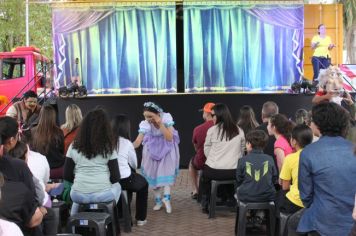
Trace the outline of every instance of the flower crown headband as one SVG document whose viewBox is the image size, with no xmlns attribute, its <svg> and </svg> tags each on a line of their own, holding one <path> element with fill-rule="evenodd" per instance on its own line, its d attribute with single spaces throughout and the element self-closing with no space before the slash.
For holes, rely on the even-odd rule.
<svg viewBox="0 0 356 236">
<path fill-rule="evenodd" d="M 163 111 L 163 109 L 159 107 L 159 106 L 152 102 L 145 102 L 144 105 L 144 107 L 148 108 L 152 108 L 159 112 L 160 113 L 164 112 Z"/>
</svg>

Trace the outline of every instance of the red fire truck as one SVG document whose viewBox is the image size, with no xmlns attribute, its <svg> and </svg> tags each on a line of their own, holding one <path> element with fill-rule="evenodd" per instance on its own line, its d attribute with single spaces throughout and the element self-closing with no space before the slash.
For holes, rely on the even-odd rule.
<svg viewBox="0 0 356 236">
<path fill-rule="evenodd" d="M 49 59 L 43 55 L 41 53 L 39 49 L 34 47 L 17 47 L 13 52 L 0 52 L 0 116 L 3 115 L 11 104 L 17 100 L 20 99 L 23 93 L 29 90 L 34 90 L 40 97 L 46 92 L 46 88 L 52 88 L 52 74 L 51 63 Z M 2 100 L 4 104 L 1 104 Z"/>
</svg>

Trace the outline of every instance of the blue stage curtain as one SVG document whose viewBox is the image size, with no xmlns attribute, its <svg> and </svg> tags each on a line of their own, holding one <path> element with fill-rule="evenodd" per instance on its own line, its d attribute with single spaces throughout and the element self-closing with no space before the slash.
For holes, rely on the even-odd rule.
<svg viewBox="0 0 356 236">
<path fill-rule="evenodd" d="M 176 41 L 175 6 L 141 6 L 137 7 L 120 7 L 107 9 L 54 9 L 53 14 L 53 23 L 55 58 L 57 73 L 56 87 L 69 84 L 74 73 L 78 72 L 89 92 L 93 94 L 148 93 L 157 93 L 176 92 L 177 67 L 176 62 Z M 79 58 L 79 68 L 77 71 L 74 64 L 75 58 Z"/>
<path fill-rule="evenodd" d="M 304 9 L 302 5 L 233 5 L 229 2 L 225 5 L 205 6 L 188 4 L 184 5 L 184 55 L 185 89 L 190 92 L 215 91 L 272 91 L 288 89 L 294 81 L 301 79 L 302 74 L 302 58 L 304 18 Z"/>
</svg>

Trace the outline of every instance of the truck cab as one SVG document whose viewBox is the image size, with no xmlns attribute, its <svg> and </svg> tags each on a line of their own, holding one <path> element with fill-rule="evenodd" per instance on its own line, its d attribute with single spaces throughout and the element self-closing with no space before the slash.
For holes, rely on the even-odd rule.
<svg viewBox="0 0 356 236">
<path fill-rule="evenodd" d="M 0 52 L 0 95 L 6 97 L 10 103 L 14 99 L 20 99 L 23 93 L 29 90 L 34 90 L 39 96 L 46 88 L 50 88 L 52 79 L 51 66 L 50 60 L 42 54 L 38 48 L 32 47 L 17 47 L 13 52 Z M 8 105 L 4 111 L 6 104 L 2 104 L 0 107 L 0 115 L 3 115 L 7 111 Z"/>
</svg>

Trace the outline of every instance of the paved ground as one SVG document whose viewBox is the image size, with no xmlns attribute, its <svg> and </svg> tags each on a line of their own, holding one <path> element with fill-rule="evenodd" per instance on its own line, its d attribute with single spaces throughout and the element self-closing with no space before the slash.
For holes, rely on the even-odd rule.
<svg viewBox="0 0 356 236">
<path fill-rule="evenodd" d="M 190 198 L 191 188 L 187 170 L 181 170 L 180 174 L 175 185 L 172 189 L 172 204 L 173 212 L 168 215 L 163 207 L 160 211 L 153 211 L 152 208 L 154 204 L 152 190 L 149 191 L 149 195 L 147 225 L 139 227 L 134 225 L 131 233 L 126 233 L 122 232 L 122 236 L 147 236 L 145 235 L 153 236 L 184 235 L 196 236 L 200 235 L 209 236 L 209 235 L 228 236 L 234 235 L 235 212 L 226 208 L 216 211 L 216 219 L 208 219 L 208 215 L 202 213 L 200 206 L 196 201 Z M 136 212 L 134 210 L 135 205 L 133 199 L 132 212 Z"/>
</svg>

